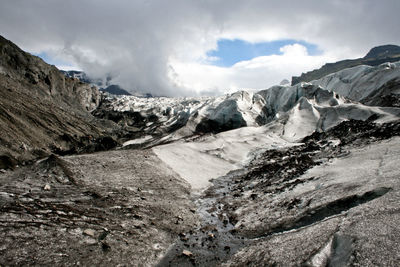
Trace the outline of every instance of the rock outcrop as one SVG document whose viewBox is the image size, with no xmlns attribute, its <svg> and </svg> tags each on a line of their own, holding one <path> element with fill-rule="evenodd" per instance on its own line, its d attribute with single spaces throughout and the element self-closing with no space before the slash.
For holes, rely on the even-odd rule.
<svg viewBox="0 0 400 267">
<path fill-rule="evenodd" d="M 113 95 L 132 95 L 129 92 L 122 88 L 118 85 L 111 85 L 103 89 L 100 89 L 100 90 Z"/>
<path fill-rule="evenodd" d="M 95 88 L 77 79 L 67 78 L 54 66 L 47 64 L 39 58 L 23 51 L 14 44 L 0 36 L 0 155 L 21 162 L 43 156 L 50 152 L 62 153 L 77 152 L 87 146 L 91 146 L 100 138 L 105 136 L 108 130 L 105 124 L 97 123 L 89 112 L 98 106 L 100 99 L 100 92 Z"/>
<path fill-rule="evenodd" d="M 51 101 L 57 104 L 62 104 L 75 108 L 87 110 L 92 110 L 98 106 L 100 98 L 100 94 L 98 90 L 86 83 L 82 82 L 78 79 L 70 78 L 66 78 L 55 66 L 47 64 L 40 58 L 23 51 L 10 41 L 0 36 L 0 73 L 3 79 L 10 79 L 23 84 L 29 87 L 29 93 L 42 99 Z"/>
</svg>

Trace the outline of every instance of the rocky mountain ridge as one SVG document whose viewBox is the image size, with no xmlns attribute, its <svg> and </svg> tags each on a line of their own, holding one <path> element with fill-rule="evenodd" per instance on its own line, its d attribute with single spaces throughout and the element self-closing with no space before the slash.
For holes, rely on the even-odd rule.
<svg viewBox="0 0 400 267">
<path fill-rule="evenodd" d="M 0 73 L 6 78 L 32 85 L 29 92 L 41 98 L 69 106 L 73 105 L 78 108 L 83 108 L 89 111 L 97 107 L 100 99 L 100 95 L 97 89 L 76 79 L 68 79 L 63 76 L 56 67 L 48 64 L 38 57 L 29 54 L 23 51 L 11 42 L 0 36 Z"/>
<path fill-rule="evenodd" d="M 362 58 L 345 60 L 340 61 L 333 63 L 328 63 L 318 69 L 304 73 L 299 76 L 293 76 L 291 84 L 294 85 L 301 82 L 308 82 L 320 79 L 325 76 L 342 70 L 348 68 L 350 68 L 361 65 L 377 66 L 383 63 L 400 61 L 400 47 L 396 45 L 384 45 L 373 48 L 368 52 L 366 56 Z"/>
</svg>

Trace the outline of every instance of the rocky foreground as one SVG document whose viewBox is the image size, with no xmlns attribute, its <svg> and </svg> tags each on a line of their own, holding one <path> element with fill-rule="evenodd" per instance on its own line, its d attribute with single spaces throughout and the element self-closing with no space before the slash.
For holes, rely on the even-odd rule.
<svg viewBox="0 0 400 267">
<path fill-rule="evenodd" d="M 78 156 L 60 157 L 52 156 L 31 166 L 18 168 L 14 171 L 7 171 L 0 174 L 0 219 L 0 238 L 2 242 L 0 249 L 0 262 L 1 266 L 29 265 L 44 266 L 48 265 L 65 266 L 151 266 L 157 263 L 170 245 L 180 233 L 189 231 L 195 227 L 199 220 L 194 204 L 190 199 L 189 185 L 183 181 L 165 165 L 149 150 L 143 151 L 119 150 Z"/>
<path fill-rule="evenodd" d="M 3 171 L 0 175 L 1 237 L 2 241 L 0 263 L 6 266 L 12 265 L 155 266 L 300 266 L 397 266 L 400 260 L 398 252 L 399 243 L 400 195 L 398 159 L 400 148 L 400 123 L 377 125 L 370 122 L 346 121 L 326 133 L 314 134 L 304 139 L 304 143 L 293 147 L 261 152 L 246 167 L 214 180 L 212 186 L 202 193 L 191 193 L 190 186 L 153 154 L 151 150 L 120 150 L 65 157 L 51 156 L 32 165 L 18 168 L 14 171 Z"/>
</svg>

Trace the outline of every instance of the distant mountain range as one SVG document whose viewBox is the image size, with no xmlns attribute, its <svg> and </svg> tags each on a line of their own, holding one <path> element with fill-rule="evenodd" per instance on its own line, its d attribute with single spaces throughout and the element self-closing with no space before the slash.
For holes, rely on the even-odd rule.
<svg viewBox="0 0 400 267">
<path fill-rule="evenodd" d="M 393 62 L 400 61 L 400 46 L 394 45 L 384 45 L 382 46 L 374 47 L 369 51 L 365 57 L 356 59 L 351 59 L 339 61 L 335 63 L 328 63 L 324 65 L 319 69 L 303 73 L 299 76 L 293 76 L 291 84 L 294 85 L 301 82 L 308 82 L 319 79 L 323 77 L 332 73 L 340 71 L 344 69 L 353 67 L 361 65 L 376 66 L 386 62 Z"/>
</svg>

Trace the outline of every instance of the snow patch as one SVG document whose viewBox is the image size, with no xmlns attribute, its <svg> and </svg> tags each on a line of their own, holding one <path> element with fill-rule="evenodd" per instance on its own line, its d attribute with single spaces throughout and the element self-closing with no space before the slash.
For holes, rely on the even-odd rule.
<svg viewBox="0 0 400 267">
<path fill-rule="evenodd" d="M 131 140 L 124 142 L 122 146 L 124 147 L 129 145 L 136 144 L 141 144 L 146 142 L 152 139 L 152 136 L 149 135 L 139 138 Z"/>
</svg>

